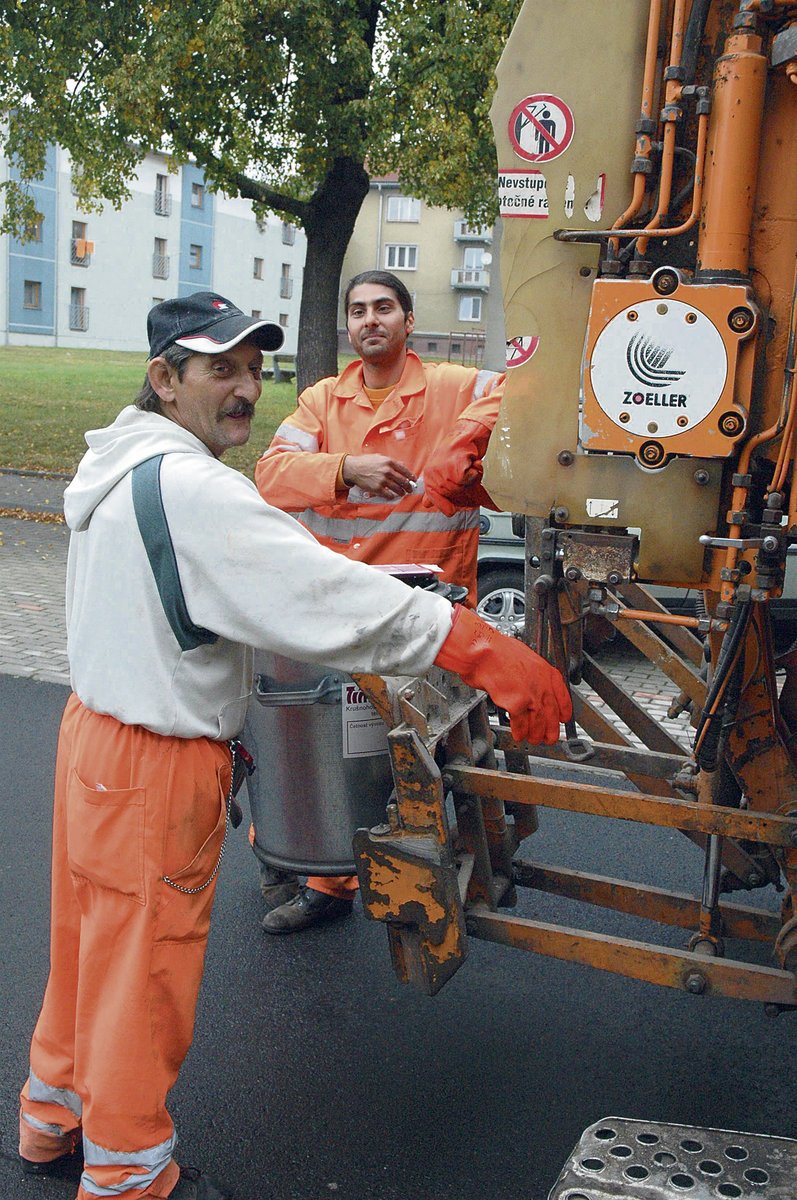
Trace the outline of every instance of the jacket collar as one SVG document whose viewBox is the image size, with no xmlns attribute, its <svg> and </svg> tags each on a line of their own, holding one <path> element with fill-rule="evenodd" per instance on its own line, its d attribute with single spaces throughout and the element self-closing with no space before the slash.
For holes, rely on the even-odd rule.
<svg viewBox="0 0 797 1200">
<path fill-rule="evenodd" d="M 403 398 L 425 391 L 426 379 L 421 361 L 411 349 L 407 354 L 404 370 L 401 377 L 381 408 L 397 395 Z M 334 395 L 344 398 L 356 398 L 359 394 L 363 401 L 370 405 L 364 391 L 363 360 L 356 360 L 347 366 L 338 378 L 333 389 Z"/>
</svg>

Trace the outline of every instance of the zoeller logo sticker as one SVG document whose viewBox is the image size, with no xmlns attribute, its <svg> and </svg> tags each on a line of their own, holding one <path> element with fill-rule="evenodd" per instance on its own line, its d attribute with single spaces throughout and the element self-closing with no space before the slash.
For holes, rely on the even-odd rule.
<svg viewBox="0 0 797 1200">
<path fill-rule="evenodd" d="M 626 352 L 626 362 L 631 373 L 639 382 L 655 388 L 666 386 L 675 382 L 685 374 L 684 370 L 666 369 L 674 348 L 659 345 L 642 332 L 631 339 Z"/>
<path fill-rule="evenodd" d="M 596 339 L 587 368 L 595 401 L 608 419 L 627 435 L 660 440 L 680 435 L 707 418 L 722 397 L 728 375 L 728 359 L 722 337 L 710 319 L 693 306 L 673 299 L 664 302 L 653 299 L 639 302 L 615 314 Z M 605 434 L 592 417 L 581 430 L 584 445 L 605 444 Z"/>
</svg>

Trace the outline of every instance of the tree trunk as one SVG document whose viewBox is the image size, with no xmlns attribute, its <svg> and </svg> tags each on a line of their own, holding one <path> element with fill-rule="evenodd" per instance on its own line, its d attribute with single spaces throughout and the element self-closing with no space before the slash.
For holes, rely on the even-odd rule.
<svg viewBox="0 0 797 1200">
<path fill-rule="evenodd" d="M 307 248 L 302 290 L 297 358 L 297 385 L 299 391 L 324 377 L 337 374 L 337 311 L 343 261 L 361 206 L 368 192 L 369 180 L 363 165 L 350 158 L 336 158 L 331 169 L 309 203 L 309 215 L 303 224 L 307 238 Z"/>
</svg>

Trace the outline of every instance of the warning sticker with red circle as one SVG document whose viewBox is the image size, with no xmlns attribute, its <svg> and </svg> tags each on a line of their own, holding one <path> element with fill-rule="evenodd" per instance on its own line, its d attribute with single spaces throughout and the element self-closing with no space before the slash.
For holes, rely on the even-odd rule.
<svg viewBox="0 0 797 1200">
<path fill-rule="evenodd" d="M 569 106 L 561 98 L 548 94 L 535 94 L 525 98 L 515 106 L 509 118 L 508 133 L 514 152 L 520 157 L 528 161 L 538 163 L 547 162 L 557 158 L 567 150 L 572 140 L 574 131 L 574 116 Z"/>
<path fill-rule="evenodd" d="M 539 346 L 539 336 L 535 335 L 515 337 L 506 341 L 506 365 L 509 370 L 522 366 L 530 360 Z"/>
</svg>

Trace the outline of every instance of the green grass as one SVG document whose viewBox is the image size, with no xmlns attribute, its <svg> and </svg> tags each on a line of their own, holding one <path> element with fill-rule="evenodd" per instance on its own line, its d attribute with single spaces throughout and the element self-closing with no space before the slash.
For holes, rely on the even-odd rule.
<svg viewBox="0 0 797 1200">
<path fill-rule="evenodd" d="M 1 347 L 0 360 L 0 467 L 73 473 L 86 448 L 83 432 L 109 424 L 126 404 L 130 403 L 143 382 L 146 362 L 144 353 L 14 347 Z M 270 442 L 275 429 L 296 406 L 295 383 L 276 384 L 265 380 L 248 446 L 228 452 L 223 461 L 251 476 L 256 460 Z"/>
</svg>

